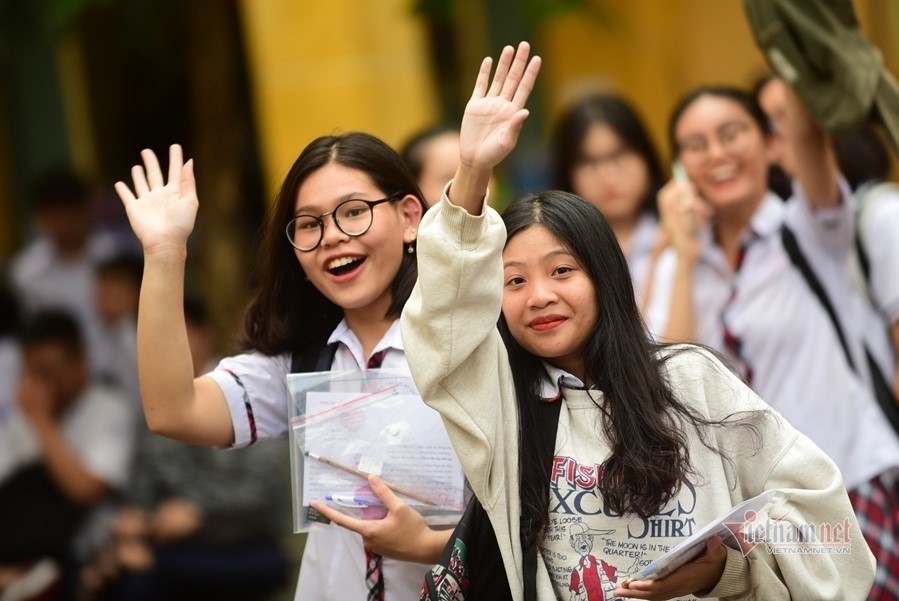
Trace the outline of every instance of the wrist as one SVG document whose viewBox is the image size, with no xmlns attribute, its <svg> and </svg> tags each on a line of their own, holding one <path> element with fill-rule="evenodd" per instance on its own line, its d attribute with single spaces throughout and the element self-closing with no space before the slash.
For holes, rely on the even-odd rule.
<svg viewBox="0 0 899 601">
<path fill-rule="evenodd" d="M 145 247 L 143 250 L 145 262 L 169 263 L 174 262 L 185 262 L 187 255 L 187 247 L 186 242 L 181 243 L 173 242 L 164 242 Z"/>
<path fill-rule="evenodd" d="M 460 165 L 447 192 L 452 203 L 464 208 L 474 215 L 482 213 L 492 171 Z"/>
<path fill-rule="evenodd" d="M 453 532 L 452 528 L 437 530 L 428 527 L 428 531 L 422 546 L 422 555 L 419 559 L 421 563 L 437 563 L 450 539 Z"/>
</svg>

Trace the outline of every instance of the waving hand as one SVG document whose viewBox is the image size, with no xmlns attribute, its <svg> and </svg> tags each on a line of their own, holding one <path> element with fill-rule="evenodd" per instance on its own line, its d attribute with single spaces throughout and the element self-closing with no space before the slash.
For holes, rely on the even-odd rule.
<svg viewBox="0 0 899 601">
<path fill-rule="evenodd" d="M 181 147 L 177 144 L 170 147 L 168 182 L 164 180 L 162 170 L 155 154 L 150 150 L 142 150 L 143 166 L 137 165 L 132 168 L 134 192 L 123 182 L 116 182 L 115 188 L 123 202 L 131 226 L 146 252 L 160 245 L 184 245 L 193 228 L 198 207 L 192 161 L 183 164 Z"/>
<path fill-rule="evenodd" d="M 535 56 L 529 59 L 530 45 L 523 41 L 516 50 L 510 46 L 504 47 L 500 57 L 491 83 L 490 78 L 492 59 L 488 57 L 482 62 L 472 95 L 466 107 L 460 131 L 460 166 L 452 187 L 452 201 L 473 213 L 479 212 L 489 178 L 493 168 L 509 154 L 516 144 L 523 124 L 529 113 L 525 106 L 527 100 L 534 87 L 535 81 L 541 65 L 541 59 Z"/>
</svg>

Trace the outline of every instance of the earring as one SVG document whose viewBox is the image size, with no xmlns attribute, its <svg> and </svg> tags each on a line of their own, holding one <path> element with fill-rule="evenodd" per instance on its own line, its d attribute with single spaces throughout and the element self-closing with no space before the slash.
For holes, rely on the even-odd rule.
<svg viewBox="0 0 899 601">
<path fill-rule="evenodd" d="M 410 244 L 407 248 L 407 253 L 411 255 L 412 254 L 414 254 L 415 250 L 414 246 L 413 246 Z"/>
</svg>

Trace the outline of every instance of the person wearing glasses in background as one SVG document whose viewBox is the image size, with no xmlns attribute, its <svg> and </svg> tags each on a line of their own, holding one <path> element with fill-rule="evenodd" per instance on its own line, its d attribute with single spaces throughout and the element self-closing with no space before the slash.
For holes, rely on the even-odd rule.
<svg viewBox="0 0 899 601">
<path fill-rule="evenodd" d="M 681 332 L 680 340 L 703 342 L 727 355 L 756 392 L 827 453 L 839 467 L 864 534 L 880 565 L 871 599 L 899 597 L 888 566 L 899 565 L 895 542 L 899 536 L 899 441 L 864 380 L 850 366 L 830 318 L 787 251 L 786 226 L 840 313 L 858 293 L 849 276 L 848 265 L 853 243 L 853 202 L 846 182 L 840 178 L 828 137 L 810 118 L 798 97 L 787 87 L 783 134 L 790 139 L 795 180 L 793 197 L 785 203 L 769 191 L 767 176 L 772 138 L 768 119 L 750 95 L 729 87 L 699 88 L 685 96 L 674 109 L 669 130 L 672 146 L 690 181 L 670 181 L 659 194 L 660 213 L 679 268 L 657 275 L 656 291 L 673 290 L 669 298 L 654 298 Z M 851 329 L 847 344 L 861 365 L 861 336 Z M 710 208 L 712 216 L 708 223 L 702 217 Z"/>
</svg>

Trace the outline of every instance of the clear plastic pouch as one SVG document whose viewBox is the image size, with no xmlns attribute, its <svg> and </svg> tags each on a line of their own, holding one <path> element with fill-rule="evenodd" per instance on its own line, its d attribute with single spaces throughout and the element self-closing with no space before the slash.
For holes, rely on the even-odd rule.
<svg viewBox="0 0 899 601">
<path fill-rule="evenodd" d="M 378 475 L 403 500 L 422 514 L 431 525 L 455 524 L 464 509 L 464 476 L 439 414 L 424 403 L 407 373 L 377 368 L 365 371 L 297 373 L 288 375 L 288 386 L 292 396 L 290 438 L 294 532 L 307 531 L 312 523 L 326 520 L 309 505 L 318 500 L 352 516 L 364 519 L 381 519 L 387 512 L 368 485 L 368 474 Z"/>
</svg>

